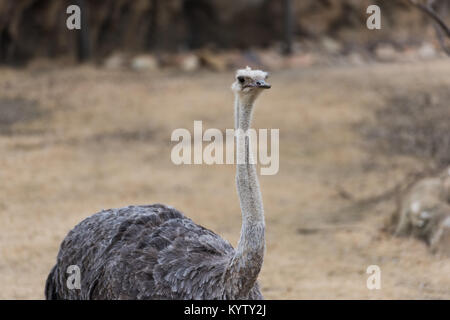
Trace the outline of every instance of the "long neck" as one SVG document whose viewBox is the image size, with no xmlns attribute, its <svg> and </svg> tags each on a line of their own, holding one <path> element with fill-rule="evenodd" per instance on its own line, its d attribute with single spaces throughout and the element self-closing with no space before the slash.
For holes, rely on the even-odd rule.
<svg viewBox="0 0 450 320">
<path fill-rule="evenodd" d="M 252 155 L 250 146 L 249 135 L 245 135 L 250 127 L 253 107 L 249 102 L 243 101 L 237 96 L 235 104 L 235 124 L 240 133 L 244 133 L 244 137 L 237 137 L 237 158 L 245 159 L 246 162 L 236 165 L 236 181 L 242 216 L 242 225 L 240 239 L 234 256 L 230 262 L 226 274 L 227 278 L 231 281 L 228 294 L 235 297 L 245 297 L 255 284 L 262 265 L 265 247 L 265 230 L 264 213 L 260 189 L 255 166 L 252 161 Z"/>
</svg>

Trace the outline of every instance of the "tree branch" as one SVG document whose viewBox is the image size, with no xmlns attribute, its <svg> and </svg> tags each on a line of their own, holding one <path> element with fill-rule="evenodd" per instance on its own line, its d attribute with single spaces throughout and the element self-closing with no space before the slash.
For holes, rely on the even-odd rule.
<svg viewBox="0 0 450 320">
<path fill-rule="evenodd" d="M 450 39 L 450 28 L 441 17 L 437 14 L 433 8 L 434 0 L 428 0 L 427 4 L 425 5 L 421 3 L 416 0 L 409 0 L 410 3 L 419 9 L 431 18 L 433 19 L 435 28 L 437 35 L 439 41 L 441 46 L 450 57 L 450 48 L 445 45 L 444 35 Z"/>
</svg>

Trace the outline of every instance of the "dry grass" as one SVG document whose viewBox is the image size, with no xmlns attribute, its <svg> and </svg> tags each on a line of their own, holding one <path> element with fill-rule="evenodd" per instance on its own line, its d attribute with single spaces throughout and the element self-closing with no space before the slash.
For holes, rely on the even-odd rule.
<svg viewBox="0 0 450 320">
<path fill-rule="evenodd" d="M 203 120 L 204 127 L 228 128 L 232 126 L 232 95 L 229 89 L 232 73 L 187 75 L 155 74 L 104 71 L 87 66 L 82 68 L 55 70 L 0 70 L 0 100 L 36 105 L 23 110 L 39 116 L 11 116 L 7 124 L 0 122 L 0 281 L 0 298 L 42 299 L 46 275 L 54 263 L 60 242 L 68 231 L 83 218 L 103 208 L 158 202 L 167 203 L 179 208 L 199 223 L 215 231 L 236 244 L 240 228 L 240 214 L 235 190 L 233 166 L 174 166 L 170 160 L 170 134 L 176 127 L 192 128 L 194 120 Z M 417 159 L 406 156 L 368 153 L 361 145 L 364 141 L 353 126 L 370 117 L 386 103 L 379 93 L 381 88 L 402 89 L 412 92 L 450 85 L 448 60 L 414 65 L 378 65 L 354 68 L 319 68 L 271 73 L 273 88 L 260 99 L 255 115 L 255 128 L 280 128 L 280 172 L 274 176 L 261 176 L 261 183 L 267 219 L 267 253 L 260 280 L 265 297 L 270 299 L 399 298 L 450 298 L 450 261 L 430 254 L 424 244 L 413 239 L 397 239 L 380 231 L 381 222 L 393 211 L 394 204 L 388 201 L 366 206 L 355 204 L 354 200 L 377 195 L 401 181 L 408 172 L 421 166 Z M 382 290 L 370 292 L 366 287 L 366 267 L 378 264 L 382 271 Z"/>
<path fill-rule="evenodd" d="M 449 109 L 450 93 L 447 87 L 429 87 L 417 92 L 396 92 L 386 99 L 386 106 L 376 112 L 376 123 L 371 127 L 363 126 L 362 128 L 368 139 L 383 150 L 396 154 L 413 156 L 423 161 L 426 165 L 430 165 L 440 170 L 450 165 L 450 114 Z"/>
</svg>

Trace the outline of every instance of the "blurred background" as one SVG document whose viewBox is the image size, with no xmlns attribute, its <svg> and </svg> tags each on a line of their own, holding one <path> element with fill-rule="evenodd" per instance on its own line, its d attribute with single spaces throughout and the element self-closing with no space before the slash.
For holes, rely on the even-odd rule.
<svg viewBox="0 0 450 320">
<path fill-rule="evenodd" d="M 272 89 L 262 94 L 255 112 L 254 128 L 280 128 L 280 169 L 277 175 L 260 177 L 267 222 L 267 251 L 259 282 L 266 299 L 450 299 L 450 105 L 450 1 L 367 0 L 68 0 L 0 0 L 0 299 L 43 299 L 45 279 L 55 262 L 60 243 L 70 229 L 86 217 L 102 209 L 159 202 L 169 204 L 236 245 L 240 229 L 240 213 L 232 165 L 174 165 L 170 159 L 172 130 L 180 127 L 193 131 L 193 120 L 203 120 L 203 128 L 233 128 L 233 96 L 230 89 L 235 69 L 247 66 L 269 70 Z M 369 290 L 366 285 L 368 265 L 379 265 L 382 273 L 381 290 Z M 68 30 L 66 7 L 74 4 L 81 8 L 81 30 Z M 381 8 L 381 30 L 367 29 L 367 6 L 374 4 Z M 427 210 L 411 211 L 411 203 L 427 203 Z M 407 225 L 398 227 L 403 215 Z"/>
<path fill-rule="evenodd" d="M 202 66 L 217 70 L 239 66 L 246 62 L 266 65 L 274 68 L 333 63 L 346 56 L 350 61 L 363 63 L 374 58 L 380 60 L 400 59 L 399 54 L 404 52 L 404 59 L 411 59 L 417 55 L 428 58 L 439 54 L 435 50 L 439 37 L 434 36 L 435 31 L 428 15 L 421 11 L 409 0 L 385 1 L 368 0 L 308 1 L 284 0 L 166 0 L 104 1 L 86 0 L 70 1 L 24 0 L 17 1 L 3 0 L 0 4 L 0 62 L 12 65 L 24 66 L 37 59 L 52 59 L 64 64 L 79 61 L 90 61 L 112 67 L 129 63 L 136 68 L 176 67 L 190 71 Z M 78 5 L 83 15 L 81 31 L 68 30 L 66 8 L 72 4 Z M 374 3 L 382 9 L 382 28 L 376 31 L 366 28 L 367 8 Z M 445 17 L 448 11 L 448 0 L 429 1 L 438 13 Z M 297 56 L 287 61 L 279 61 L 278 54 Z M 136 54 L 151 53 L 146 59 L 132 59 Z M 336 59 L 326 59 L 323 55 L 330 55 Z"/>
</svg>

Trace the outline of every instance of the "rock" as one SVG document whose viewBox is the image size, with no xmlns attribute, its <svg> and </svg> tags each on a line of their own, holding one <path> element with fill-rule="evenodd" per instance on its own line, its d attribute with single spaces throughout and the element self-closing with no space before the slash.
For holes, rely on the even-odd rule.
<svg viewBox="0 0 450 320">
<path fill-rule="evenodd" d="M 153 71 L 158 69 L 159 65 L 158 61 L 154 56 L 150 55 L 140 55 L 133 58 L 130 65 L 131 69 L 135 70 L 136 71 Z"/>
<path fill-rule="evenodd" d="M 347 57 L 348 60 L 350 64 L 359 66 L 367 64 L 366 63 L 366 62 L 362 55 L 358 52 L 351 52 Z"/>
<path fill-rule="evenodd" d="M 317 62 L 316 61 L 315 57 L 311 54 L 307 53 L 308 54 L 304 54 L 292 55 L 286 58 L 284 62 L 284 67 L 289 68 L 298 68 L 307 67 L 312 65 Z"/>
<path fill-rule="evenodd" d="M 106 69 L 112 70 L 121 69 L 125 67 L 126 63 L 126 59 L 124 55 L 120 53 L 114 53 L 108 57 L 104 60 L 103 65 Z"/>
<path fill-rule="evenodd" d="M 426 241 L 432 251 L 441 253 L 450 256 L 450 201 L 449 197 L 450 177 L 448 169 L 446 169 L 443 174 L 437 177 L 426 178 L 419 181 L 404 195 L 398 212 L 399 217 L 395 232 L 396 236 L 406 236 L 411 235 L 419 239 Z"/>
<path fill-rule="evenodd" d="M 200 66 L 200 60 L 197 55 L 193 54 L 188 54 L 184 55 L 180 55 L 178 65 L 181 70 L 188 72 L 196 71 Z"/>
<path fill-rule="evenodd" d="M 227 59 L 222 55 L 217 54 L 209 50 L 201 50 L 198 54 L 200 60 L 203 65 L 215 71 L 223 71 L 227 69 Z"/>
<path fill-rule="evenodd" d="M 164 65 L 170 67 L 174 67 L 183 71 L 187 72 L 191 72 L 199 69 L 201 65 L 199 57 L 195 54 L 191 53 L 178 53 L 180 54 L 162 56 L 162 61 Z"/>
<path fill-rule="evenodd" d="M 426 60 L 435 58 L 437 57 L 437 53 L 436 50 L 432 44 L 428 43 L 423 43 L 419 49 L 418 50 L 418 54 L 421 59 L 426 59 Z"/>
<path fill-rule="evenodd" d="M 375 55 L 378 60 L 384 62 L 389 62 L 396 61 L 398 57 L 398 54 L 396 50 L 392 45 L 388 44 L 381 44 L 376 47 L 375 51 Z"/>
<path fill-rule="evenodd" d="M 340 53 L 341 52 L 342 52 L 342 44 L 333 39 L 328 37 L 323 37 L 321 40 L 321 44 L 325 51 L 331 54 L 335 55 Z"/>
</svg>

